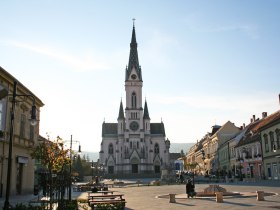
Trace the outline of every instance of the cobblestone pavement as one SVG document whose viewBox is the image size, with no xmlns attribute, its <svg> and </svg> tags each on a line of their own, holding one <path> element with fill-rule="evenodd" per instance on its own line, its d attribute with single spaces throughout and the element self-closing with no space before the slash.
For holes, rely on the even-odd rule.
<svg viewBox="0 0 280 210">
<path fill-rule="evenodd" d="M 142 186 L 138 187 L 137 185 L 128 187 L 110 188 L 124 194 L 127 202 L 126 205 L 126 210 L 148 210 L 159 209 L 163 210 L 186 209 L 198 210 L 213 209 L 242 210 L 246 209 L 263 210 L 267 210 L 280 209 L 280 181 L 275 182 L 255 183 L 243 183 L 243 182 L 231 184 L 220 184 L 220 186 L 231 192 L 239 192 L 242 194 L 238 196 L 224 196 L 223 203 L 217 203 L 215 197 L 204 197 L 188 199 L 185 193 L 185 185 L 146 186 Z M 263 190 L 266 194 L 265 201 L 257 201 L 256 190 Z M 198 192 L 203 191 L 210 184 L 196 184 L 196 191 Z M 175 193 L 176 203 L 169 203 L 169 194 Z M 82 193 L 79 197 L 86 197 L 86 193 Z"/>
<path fill-rule="evenodd" d="M 215 197 L 199 197 L 191 199 L 188 199 L 185 193 L 185 185 L 173 185 L 151 186 L 144 186 L 132 185 L 121 187 L 115 187 L 110 189 L 124 194 L 124 198 L 126 199 L 126 210 L 151 210 L 155 209 L 168 210 L 178 210 L 182 209 L 201 210 L 219 209 L 236 210 L 252 209 L 257 210 L 269 210 L 280 209 L 280 181 L 268 181 L 252 183 L 246 183 L 242 182 L 229 184 L 221 183 L 219 185 L 228 191 L 233 192 L 240 192 L 241 196 L 224 196 L 223 203 L 217 203 Z M 28 203 L 29 200 L 36 199 L 36 196 L 30 195 L 26 195 L 22 196 L 10 196 L 10 203 L 14 204 L 17 203 Z M 265 201 L 257 201 L 256 190 L 263 190 L 266 194 Z M 87 192 L 73 192 L 73 198 L 87 198 Z M 199 192 L 203 191 L 210 184 L 196 184 L 196 191 Z M 175 194 L 176 203 L 169 203 L 169 194 Z M 2 209 L 5 198 L 0 198 L 0 209 Z"/>
</svg>

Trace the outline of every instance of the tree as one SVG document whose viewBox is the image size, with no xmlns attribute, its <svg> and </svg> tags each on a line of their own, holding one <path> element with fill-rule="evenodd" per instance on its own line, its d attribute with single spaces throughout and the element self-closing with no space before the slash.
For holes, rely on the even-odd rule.
<svg viewBox="0 0 280 210">
<path fill-rule="evenodd" d="M 197 162 L 192 162 L 185 164 L 185 166 L 187 170 L 191 170 L 195 169 L 198 164 Z"/>
<path fill-rule="evenodd" d="M 52 210 L 53 193 L 54 191 L 58 186 L 57 187 L 58 182 L 60 185 L 59 178 L 55 178 L 59 175 L 60 179 L 63 179 L 66 173 L 65 168 L 70 165 L 70 158 L 68 157 L 69 151 L 69 149 L 64 149 L 62 139 L 58 136 L 56 140 L 52 142 L 53 141 L 46 140 L 41 143 L 37 146 L 35 148 L 32 152 L 31 154 L 32 158 L 36 159 L 40 161 L 42 166 L 47 170 L 47 175 L 46 186 L 43 187 L 49 186 L 45 189 L 47 190 L 50 197 L 50 204 Z M 63 194 L 62 196 L 61 194 L 61 199 L 63 199 Z M 62 191 L 60 191 L 61 193 L 62 194 Z"/>
</svg>

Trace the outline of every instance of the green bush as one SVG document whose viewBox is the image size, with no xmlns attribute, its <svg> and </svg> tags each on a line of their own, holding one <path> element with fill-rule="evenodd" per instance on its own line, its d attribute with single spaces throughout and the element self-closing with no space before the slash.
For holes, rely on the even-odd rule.
<svg viewBox="0 0 280 210">
<path fill-rule="evenodd" d="M 9 209 L 14 210 L 43 210 L 46 208 L 43 206 L 31 206 L 30 204 L 28 205 L 23 204 L 19 203 L 20 204 L 16 204 L 16 206 Z"/>
<path fill-rule="evenodd" d="M 97 209 L 102 210 L 124 210 L 125 208 L 125 202 L 119 202 L 121 203 L 111 204 L 97 204 L 96 207 Z"/>
<path fill-rule="evenodd" d="M 70 210 L 78 210 L 78 204 L 77 200 L 73 200 L 69 201 L 67 200 L 63 200 L 63 201 L 59 203 L 57 210 L 67 210 L 65 209 Z"/>
</svg>

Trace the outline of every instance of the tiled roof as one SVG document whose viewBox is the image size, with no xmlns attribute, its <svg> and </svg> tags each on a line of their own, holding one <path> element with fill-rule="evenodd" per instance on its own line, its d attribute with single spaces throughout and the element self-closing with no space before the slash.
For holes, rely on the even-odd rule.
<svg viewBox="0 0 280 210">
<path fill-rule="evenodd" d="M 109 135 L 107 134 L 111 135 L 114 134 L 112 135 L 117 135 L 117 128 L 118 124 L 116 123 L 105 123 L 105 121 L 102 125 L 102 137 L 104 137 L 104 135 Z"/>
<path fill-rule="evenodd" d="M 261 120 L 261 122 L 253 129 L 254 133 L 255 131 L 264 129 L 264 127 L 273 122 L 277 120 L 280 120 L 280 110 L 279 110 L 274 113 L 268 116 Z"/>
<path fill-rule="evenodd" d="M 170 159 L 173 160 L 178 160 L 176 159 L 181 158 L 181 153 L 170 153 Z"/>
<path fill-rule="evenodd" d="M 246 130 L 238 144 L 235 146 L 237 147 L 248 144 L 253 142 L 258 141 L 260 140 L 260 136 L 258 130 L 255 128 L 261 123 L 263 119 L 250 123 L 245 129 L 246 129 Z"/>
<path fill-rule="evenodd" d="M 165 136 L 165 131 L 164 124 L 162 123 L 151 123 L 150 126 L 151 130 L 151 134 L 160 134 L 164 136 Z"/>
<path fill-rule="evenodd" d="M 118 123 L 105 123 L 105 121 L 102 125 L 102 137 L 104 137 L 104 135 L 116 135 L 118 134 L 118 130 L 117 129 Z M 151 128 L 151 134 L 154 134 L 161 135 L 165 136 L 165 131 L 164 124 L 162 123 L 152 123 L 150 124 Z"/>
</svg>

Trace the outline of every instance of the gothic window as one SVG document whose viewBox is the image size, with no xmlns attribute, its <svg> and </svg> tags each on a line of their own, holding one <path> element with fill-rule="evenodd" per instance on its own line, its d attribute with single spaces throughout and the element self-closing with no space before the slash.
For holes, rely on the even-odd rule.
<svg viewBox="0 0 280 210">
<path fill-rule="evenodd" d="M 273 151 L 273 147 L 275 143 L 274 140 L 274 133 L 273 132 L 269 132 L 270 140 L 271 148 L 270 146 L 271 150 L 272 151 Z"/>
<path fill-rule="evenodd" d="M 112 155 L 114 151 L 113 146 L 113 144 L 109 144 L 108 152 L 111 156 Z"/>
<path fill-rule="evenodd" d="M 264 137 L 265 148 L 265 152 L 269 152 L 268 138 L 267 134 L 264 134 L 263 138 Z"/>
<path fill-rule="evenodd" d="M 137 149 L 139 149 L 139 142 L 137 140 Z"/>
<path fill-rule="evenodd" d="M 130 142 L 130 149 L 132 149 L 132 142 Z"/>
<path fill-rule="evenodd" d="M 134 91 L 132 94 L 131 100 L 132 108 L 136 108 L 136 94 Z"/>
<path fill-rule="evenodd" d="M 156 143 L 154 147 L 154 152 L 155 154 L 159 154 L 159 145 Z"/>
</svg>

